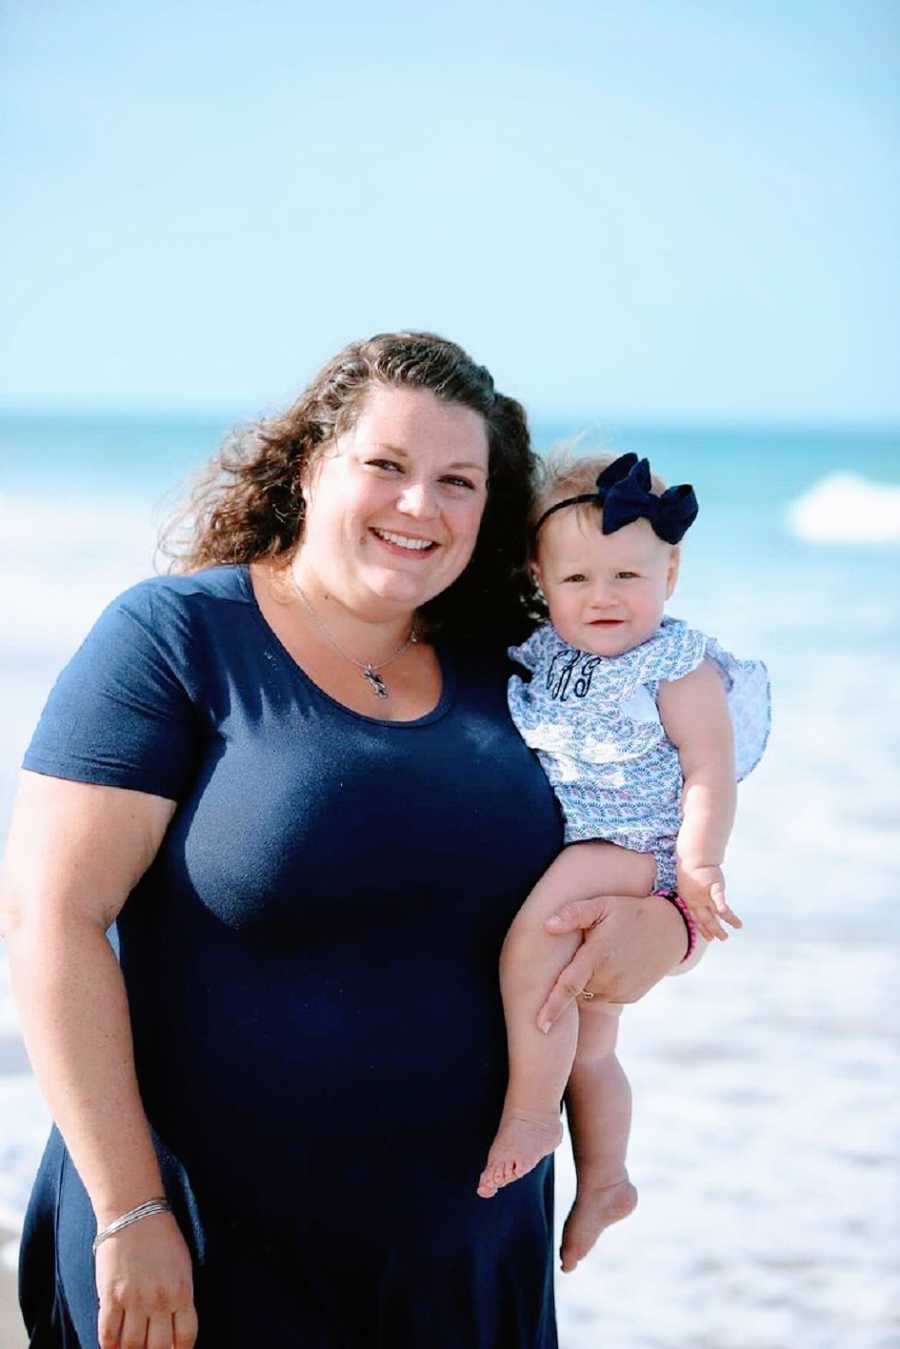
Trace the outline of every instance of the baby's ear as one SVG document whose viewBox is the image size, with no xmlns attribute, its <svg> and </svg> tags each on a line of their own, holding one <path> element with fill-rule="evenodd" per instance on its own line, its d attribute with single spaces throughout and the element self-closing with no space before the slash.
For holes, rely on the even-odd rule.
<svg viewBox="0 0 900 1349">
<path fill-rule="evenodd" d="M 679 573 L 681 557 L 681 548 L 677 545 L 672 547 L 668 564 L 666 596 L 667 600 L 674 592 L 677 582 Z"/>
<path fill-rule="evenodd" d="M 542 601 L 546 602 L 542 579 L 541 568 L 537 561 L 531 561 L 528 566 L 528 571 L 535 586 L 539 597 Z"/>
</svg>

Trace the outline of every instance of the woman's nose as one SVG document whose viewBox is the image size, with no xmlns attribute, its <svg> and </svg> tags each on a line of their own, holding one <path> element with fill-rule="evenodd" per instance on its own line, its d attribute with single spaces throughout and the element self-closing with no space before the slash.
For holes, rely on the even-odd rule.
<svg viewBox="0 0 900 1349">
<path fill-rule="evenodd" d="M 434 491 L 430 484 L 423 482 L 410 483 L 405 485 L 397 503 L 397 508 L 404 513 L 419 517 L 428 518 L 436 514 L 436 500 Z"/>
</svg>

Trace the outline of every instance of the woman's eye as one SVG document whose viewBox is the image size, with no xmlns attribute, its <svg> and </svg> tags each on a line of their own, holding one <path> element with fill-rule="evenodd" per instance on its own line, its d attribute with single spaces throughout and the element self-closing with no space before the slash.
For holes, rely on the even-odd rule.
<svg viewBox="0 0 900 1349">
<path fill-rule="evenodd" d="M 472 481 L 463 477 L 449 476 L 441 480 L 453 486 L 457 486 L 473 490 L 475 485 Z"/>
<path fill-rule="evenodd" d="M 374 459 L 367 461 L 368 465 L 383 469 L 393 469 L 400 471 L 401 465 L 395 461 L 383 459 Z"/>
</svg>

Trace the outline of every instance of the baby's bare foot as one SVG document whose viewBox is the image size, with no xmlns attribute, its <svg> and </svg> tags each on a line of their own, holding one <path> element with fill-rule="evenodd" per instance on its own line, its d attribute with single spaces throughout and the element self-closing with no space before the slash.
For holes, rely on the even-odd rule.
<svg viewBox="0 0 900 1349">
<path fill-rule="evenodd" d="M 625 1178 L 617 1182 L 596 1187 L 584 1182 L 579 1183 L 575 1203 L 564 1225 L 561 1249 L 561 1262 L 564 1273 L 572 1271 L 590 1250 L 600 1234 L 607 1226 L 630 1215 L 636 1207 L 638 1198 L 636 1190 L 625 1174 Z"/>
<path fill-rule="evenodd" d="M 557 1113 L 544 1114 L 512 1109 L 504 1113 L 477 1188 L 477 1193 L 482 1197 L 493 1197 L 498 1189 L 524 1176 L 559 1145 L 562 1137 L 562 1127 Z"/>
</svg>

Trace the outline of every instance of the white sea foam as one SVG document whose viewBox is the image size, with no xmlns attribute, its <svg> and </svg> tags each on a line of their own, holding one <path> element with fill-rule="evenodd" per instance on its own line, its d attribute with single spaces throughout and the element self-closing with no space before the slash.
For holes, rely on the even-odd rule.
<svg viewBox="0 0 900 1349">
<path fill-rule="evenodd" d="M 852 473 L 835 473 L 825 477 L 789 507 L 787 513 L 788 526 L 795 536 L 808 542 L 848 544 L 882 544 L 900 541 L 900 485 L 874 482 Z"/>
<path fill-rule="evenodd" d="M 0 1117 L 4 1121 L 0 1136 L 0 1228 L 14 1232 L 20 1231 L 28 1196 L 50 1127 L 50 1113 L 37 1088 L 33 1077 L 27 1072 L 0 1075 Z"/>
<path fill-rule="evenodd" d="M 4 577 L 4 647 L 20 654 L 64 653 L 74 647 L 107 601 L 131 583 L 152 573 L 158 521 L 156 508 L 140 500 L 122 499 L 54 501 L 38 494 L 4 494 L 0 496 L 0 569 Z"/>
</svg>

